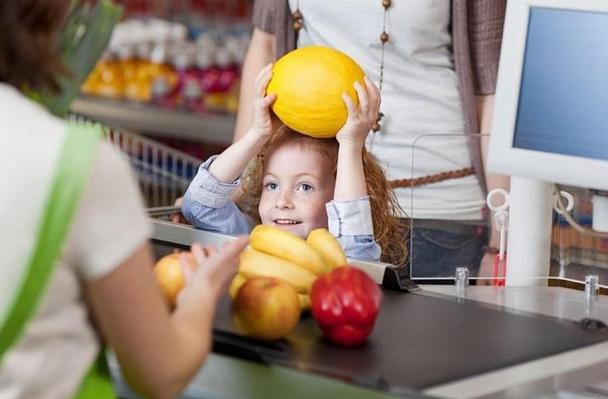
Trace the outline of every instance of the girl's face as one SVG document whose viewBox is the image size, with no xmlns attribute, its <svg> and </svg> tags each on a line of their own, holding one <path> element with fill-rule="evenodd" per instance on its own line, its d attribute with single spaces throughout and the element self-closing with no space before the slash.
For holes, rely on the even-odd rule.
<svg viewBox="0 0 608 399">
<path fill-rule="evenodd" d="M 308 148 L 295 144 L 285 144 L 274 150 L 271 154 L 267 162 L 263 177 L 263 187 L 259 205 L 259 212 L 262 223 L 272 225 L 293 233 L 305 239 L 309 232 L 316 228 L 327 227 L 327 216 L 325 204 L 333 199 L 334 188 L 335 184 L 334 167 L 327 159 L 319 153 Z"/>
</svg>

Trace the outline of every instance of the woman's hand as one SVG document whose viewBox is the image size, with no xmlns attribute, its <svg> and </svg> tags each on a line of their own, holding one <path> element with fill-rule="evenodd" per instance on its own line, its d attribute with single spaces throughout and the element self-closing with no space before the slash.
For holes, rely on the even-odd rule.
<svg viewBox="0 0 608 399">
<path fill-rule="evenodd" d="M 351 144 L 363 148 L 368 134 L 377 120 L 381 100 L 379 90 L 366 76 L 364 79 L 365 87 L 358 82 L 354 82 L 354 87 L 357 93 L 359 101 L 358 108 L 347 93 L 343 93 L 342 97 L 348 111 L 348 117 L 345 124 L 338 132 L 336 138 L 341 146 L 345 144 Z"/>
<path fill-rule="evenodd" d="M 188 258 L 184 253 L 180 260 L 186 283 L 178 297 L 178 306 L 181 301 L 186 300 L 190 292 L 207 292 L 211 298 L 216 299 L 225 293 L 232 279 L 236 274 L 238 270 L 239 260 L 239 255 L 248 244 L 248 236 L 241 236 L 234 240 L 223 245 L 219 251 L 213 247 L 204 247 L 197 243 L 193 244 L 191 248 L 192 254 L 197 265 L 194 270 L 188 263 Z"/>
<path fill-rule="evenodd" d="M 276 94 L 266 95 L 266 89 L 272 77 L 272 69 L 273 63 L 267 65 L 260 71 L 255 80 L 254 89 L 254 96 L 253 119 L 251 130 L 255 134 L 259 136 L 268 138 L 272 135 L 273 129 L 269 108 L 276 98 Z"/>
</svg>

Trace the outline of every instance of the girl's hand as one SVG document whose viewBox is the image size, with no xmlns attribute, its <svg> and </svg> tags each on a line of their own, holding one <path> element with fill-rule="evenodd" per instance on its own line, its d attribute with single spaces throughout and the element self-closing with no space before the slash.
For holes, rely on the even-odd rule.
<svg viewBox="0 0 608 399">
<path fill-rule="evenodd" d="M 348 111 L 348 117 L 345 124 L 337 133 L 336 138 L 341 145 L 346 144 L 353 144 L 362 148 L 369 133 L 377 119 L 380 105 L 380 93 L 378 88 L 366 77 L 364 78 L 365 88 L 358 82 L 354 82 L 354 87 L 357 93 L 359 101 L 359 105 L 357 108 L 348 94 L 343 93 L 342 97 Z"/>
<path fill-rule="evenodd" d="M 170 216 L 172 224 L 173 223 L 189 224 L 189 223 L 181 212 L 181 210 L 173 212 Z M 181 208 L 183 204 L 183 200 L 184 196 L 177 198 L 174 203 L 174 206 Z"/>
<path fill-rule="evenodd" d="M 257 135 L 264 137 L 270 137 L 273 131 L 271 118 L 269 110 L 270 105 L 276 100 L 276 94 L 266 95 L 266 88 L 272 76 L 272 63 L 267 65 L 260 71 L 255 80 L 254 89 L 254 95 L 253 122 L 251 130 Z"/>
<path fill-rule="evenodd" d="M 272 76 L 272 64 L 268 64 L 260 71 L 255 80 L 254 89 L 253 115 L 252 124 L 247 134 L 242 137 L 221 153 L 209 167 L 209 173 L 220 182 L 231 183 L 241 175 L 246 168 L 248 163 L 256 156 L 272 136 L 273 132 L 273 122 L 269 108 L 271 104 L 275 101 L 276 95 L 266 95 L 266 90 Z"/>
</svg>

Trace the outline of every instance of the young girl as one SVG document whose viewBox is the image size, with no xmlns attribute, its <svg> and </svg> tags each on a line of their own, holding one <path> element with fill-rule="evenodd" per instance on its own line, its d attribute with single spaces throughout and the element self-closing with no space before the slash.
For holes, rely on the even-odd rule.
<svg viewBox="0 0 608 399">
<path fill-rule="evenodd" d="M 182 209 L 185 218 L 196 227 L 226 234 L 241 234 L 249 232 L 255 223 L 270 224 L 305 238 L 312 229 L 326 227 L 338 239 L 348 257 L 376 260 L 382 259 L 401 264 L 406 254 L 403 237 L 397 237 L 399 208 L 381 169 L 373 157 L 364 150 L 365 140 L 377 117 L 380 101 L 379 90 L 366 78 L 365 85 L 353 84 L 359 99 L 358 108 L 345 92 L 342 96 L 348 111 L 347 121 L 334 139 L 318 139 L 294 132 L 282 125 L 274 135 L 269 108 L 276 95 L 266 95 L 266 88 L 272 76 L 271 63 L 259 73 L 255 81 L 254 120 L 248 133 L 218 156 L 213 156 L 203 164 L 185 194 Z M 240 208 L 231 199 L 232 192 L 243 183 Z"/>
</svg>

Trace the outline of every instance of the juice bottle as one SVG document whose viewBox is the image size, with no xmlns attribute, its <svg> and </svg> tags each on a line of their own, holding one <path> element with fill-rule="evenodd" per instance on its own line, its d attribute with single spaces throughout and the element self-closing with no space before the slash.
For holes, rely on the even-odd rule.
<svg viewBox="0 0 608 399">
<path fill-rule="evenodd" d="M 151 83 L 149 73 L 151 47 L 149 42 L 145 41 L 141 41 L 135 45 L 134 76 L 129 75 L 129 79 L 125 79 L 125 97 L 131 100 L 139 102 L 147 102 L 151 100 Z"/>
<path fill-rule="evenodd" d="M 178 82 L 174 91 L 174 95 L 178 103 L 186 107 L 191 110 L 200 110 L 202 106 L 202 92 L 200 84 L 200 71 L 195 67 L 194 58 L 194 49 L 189 46 L 183 46 L 177 49 L 174 58 L 173 64 L 178 77 Z"/>
<path fill-rule="evenodd" d="M 122 97 L 124 89 L 124 81 L 120 65 L 115 55 L 111 53 L 107 53 L 98 63 L 96 67 L 97 72 L 96 81 L 94 87 L 94 92 L 96 95 L 115 99 L 119 99 Z"/>
<path fill-rule="evenodd" d="M 153 103 L 164 106 L 173 106 L 174 104 L 171 95 L 177 83 L 177 76 L 173 70 L 167 64 L 167 46 L 163 43 L 157 43 L 153 48 L 150 58 L 150 62 L 146 67 L 150 88 L 150 98 Z"/>
<path fill-rule="evenodd" d="M 200 74 L 200 85 L 203 97 L 203 104 L 206 109 L 217 109 L 221 107 L 223 101 L 223 97 L 219 85 L 220 71 L 214 64 L 213 55 L 209 50 L 199 46 L 197 55 L 196 56 L 196 65 Z"/>
<path fill-rule="evenodd" d="M 216 63 L 220 71 L 219 75 L 218 84 L 219 91 L 223 97 L 221 106 L 222 110 L 231 111 L 236 111 L 236 103 L 235 92 L 238 91 L 237 84 L 239 76 L 239 70 L 229 49 L 227 48 L 218 48 L 216 55 Z"/>
</svg>

